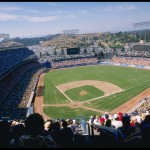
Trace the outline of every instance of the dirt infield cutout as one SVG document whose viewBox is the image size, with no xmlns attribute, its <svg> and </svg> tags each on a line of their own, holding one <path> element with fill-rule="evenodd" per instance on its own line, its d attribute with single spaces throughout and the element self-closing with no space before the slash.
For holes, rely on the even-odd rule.
<svg viewBox="0 0 150 150">
<path fill-rule="evenodd" d="M 114 84 L 103 81 L 93 80 L 82 80 L 78 81 L 70 82 L 63 84 L 57 86 L 59 90 L 60 89 L 63 93 L 64 92 L 70 89 L 79 87 L 87 85 L 90 85 L 95 87 L 103 91 L 104 91 L 104 95 L 109 95 L 109 94 L 111 95 L 115 93 L 123 91 L 121 88 L 116 85 L 114 85 Z"/>
</svg>

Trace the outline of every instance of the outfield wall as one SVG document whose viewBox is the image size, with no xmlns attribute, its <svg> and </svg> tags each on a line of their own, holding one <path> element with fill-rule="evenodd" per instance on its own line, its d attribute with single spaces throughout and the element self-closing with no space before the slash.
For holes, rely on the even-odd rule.
<svg viewBox="0 0 150 150">
<path fill-rule="evenodd" d="M 121 66 L 130 67 L 137 68 L 146 69 L 150 69 L 150 66 L 137 65 L 123 64 L 119 63 L 107 62 L 101 62 L 97 63 L 92 63 L 87 65 L 87 64 L 74 65 L 68 66 L 61 66 L 63 67 L 60 66 L 56 68 L 53 69 L 57 69 L 68 68 L 74 67 L 83 66 L 98 65 L 103 65 L 101 64 L 106 65 L 110 65 Z"/>
<path fill-rule="evenodd" d="M 130 67 L 137 68 L 146 69 L 150 69 L 150 66 L 137 65 L 123 64 L 119 63 L 107 62 L 102 62 L 99 64 L 109 64 L 107 65 L 111 64 L 109 65 L 121 66 Z"/>
</svg>

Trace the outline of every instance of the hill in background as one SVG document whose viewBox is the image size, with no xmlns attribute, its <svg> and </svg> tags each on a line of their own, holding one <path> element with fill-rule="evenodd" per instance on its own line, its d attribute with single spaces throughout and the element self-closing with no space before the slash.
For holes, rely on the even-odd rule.
<svg viewBox="0 0 150 150">
<path fill-rule="evenodd" d="M 61 34 L 61 35 L 56 37 L 51 40 L 46 41 L 41 44 L 44 46 L 50 46 L 55 47 L 55 49 L 67 48 L 76 47 L 84 47 L 91 46 L 95 43 L 92 42 L 94 42 L 93 37 L 99 38 L 98 37 L 102 34 L 100 33 L 93 33 L 89 34 L 83 34 L 71 35 L 67 35 Z"/>
</svg>

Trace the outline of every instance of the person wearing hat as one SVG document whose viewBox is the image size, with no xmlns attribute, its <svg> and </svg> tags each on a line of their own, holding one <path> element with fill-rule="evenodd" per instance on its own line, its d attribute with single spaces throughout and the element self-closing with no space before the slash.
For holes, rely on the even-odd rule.
<svg viewBox="0 0 150 150">
<path fill-rule="evenodd" d="M 122 121 L 123 113 L 121 112 L 118 113 L 119 119 L 117 120 Z"/>
<path fill-rule="evenodd" d="M 113 116 L 114 120 L 112 121 L 112 125 L 115 126 L 116 129 L 123 126 L 122 121 L 119 120 L 119 115 L 118 114 L 114 114 Z"/>
<path fill-rule="evenodd" d="M 138 112 L 135 112 L 135 117 L 138 123 L 141 124 L 142 120 L 141 117 Z"/>
<path fill-rule="evenodd" d="M 105 120 L 102 116 L 100 119 L 100 125 L 104 126 Z"/>
<path fill-rule="evenodd" d="M 135 129 L 135 127 L 131 126 L 130 123 L 130 119 L 129 115 L 125 114 L 122 116 L 122 120 L 123 126 L 118 128 L 118 130 L 120 130 L 123 136 L 123 138 L 127 138 L 129 136 L 133 133 L 134 133 Z"/>
</svg>

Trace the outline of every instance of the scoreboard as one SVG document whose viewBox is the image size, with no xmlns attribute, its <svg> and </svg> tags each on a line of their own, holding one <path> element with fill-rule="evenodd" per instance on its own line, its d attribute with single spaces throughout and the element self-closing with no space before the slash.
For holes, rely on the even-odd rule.
<svg viewBox="0 0 150 150">
<path fill-rule="evenodd" d="M 68 48 L 67 51 L 67 55 L 80 54 L 80 48 Z"/>
</svg>

